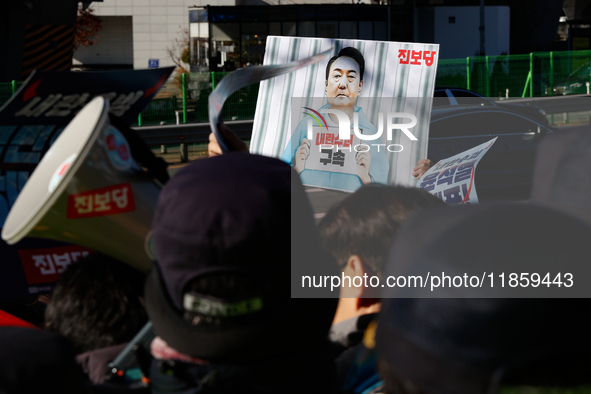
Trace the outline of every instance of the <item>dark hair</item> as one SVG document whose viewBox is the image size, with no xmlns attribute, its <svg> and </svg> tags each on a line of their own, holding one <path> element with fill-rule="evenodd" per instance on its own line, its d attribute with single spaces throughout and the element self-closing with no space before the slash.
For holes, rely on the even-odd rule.
<svg viewBox="0 0 591 394">
<path fill-rule="evenodd" d="M 332 57 L 329 61 L 326 68 L 326 80 L 328 80 L 331 66 L 338 58 L 344 56 L 352 58 L 358 65 L 359 67 L 360 80 L 363 81 L 365 65 L 364 57 L 359 50 L 353 47 L 347 47 L 342 49 L 338 52 L 337 56 Z"/>
<path fill-rule="evenodd" d="M 362 187 L 336 205 L 331 208 L 319 224 L 319 230 L 323 245 L 336 258 L 339 265 L 343 267 L 351 255 L 358 255 L 367 266 L 378 274 L 382 273 L 387 252 L 396 235 L 399 228 L 412 212 L 426 208 L 446 205 L 443 201 L 421 189 L 396 186 L 388 186 L 381 184 L 370 184 Z"/>
<path fill-rule="evenodd" d="M 124 343 L 132 339 L 147 321 L 147 316 L 140 299 L 142 292 L 145 275 L 136 269 L 105 255 L 94 253 L 71 265 L 61 274 L 56 283 L 46 310 L 46 322 L 48 330 L 57 332 L 71 341 L 77 354 L 101 348 Z"/>
</svg>

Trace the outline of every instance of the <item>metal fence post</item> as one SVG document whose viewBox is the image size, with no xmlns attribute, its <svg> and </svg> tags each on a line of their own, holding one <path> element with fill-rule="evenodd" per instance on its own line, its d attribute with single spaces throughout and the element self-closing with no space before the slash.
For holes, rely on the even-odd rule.
<svg viewBox="0 0 591 394">
<path fill-rule="evenodd" d="M 531 87 L 532 73 L 533 72 L 529 71 L 526 80 L 523 92 L 521 97 L 523 98 L 527 97 L 525 96 L 528 89 L 528 85 L 529 83 Z"/>
<path fill-rule="evenodd" d="M 12 90 L 12 94 L 13 96 L 16 92 L 16 81 L 14 80 L 13 79 L 11 84 Z"/>
<path fill-rule="evenodd" d="M 467 57 L 466 60 L 466 78 L 467 82 L 466 85 L 467 90 L 470 90 L 470 57 Z"/>
<path fill-rule="evenodd" d="M 211 73 L 211 77 L 212 91 L 215 90 L 215 75 L 213 71 Z"/>
<path fill-rule="evenodd" d="M 186 143 L 181 143 L 180 146 L 180 159 L 182 163 L 186 163 L 188 160 L 188 147 Z"/>
<path fill-rule="evenodd" d="M 530 55 L 530 85 L 529 89 L 530 93 L 530 97 L 533 97 L 533 52 L 531 52 Z"/>
<path fill-rule="evenodd" d="M 142 114 L 141 112 L 138 116 L 138 126 L 141 127 L 142 125 Z"/>
<path fill-rule="evenodd" d="M 181 77 L 182 81 L 182 102 L 183 120 L 183 124 L 187 124 L 187 101 L 186 80 L 186 73 L 183 73 Z"/>
<path fill-rule="evenodd" d="M 188 148 L 187 144 L 183 142 L 184 143 L 180 143 L 180 159 L 181 163 L 186 163 L 188 160 Z M 179 125 L 180 123 L 180 111 L 176 110 L 178 111 L 175 111 L 176 119 L 176 124 Z"/>
<path fill-rule="evenodd" d="M 553 96 L 554 94 L 554 72 L 553 57 L 553 53 L 551 50 L 550 55 L 550 95 Z"/>
</svg>

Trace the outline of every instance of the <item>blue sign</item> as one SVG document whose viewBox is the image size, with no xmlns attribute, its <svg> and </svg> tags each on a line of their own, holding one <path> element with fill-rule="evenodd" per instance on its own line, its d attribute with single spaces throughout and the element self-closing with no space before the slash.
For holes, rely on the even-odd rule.
<svg viewBox="0 0 591 394">
<path fill-rule="evenodd" d="M 158 68 L 159 66 L 159 59 L 149 59 L 148 62 L 148 68 Z"/>
</svg>

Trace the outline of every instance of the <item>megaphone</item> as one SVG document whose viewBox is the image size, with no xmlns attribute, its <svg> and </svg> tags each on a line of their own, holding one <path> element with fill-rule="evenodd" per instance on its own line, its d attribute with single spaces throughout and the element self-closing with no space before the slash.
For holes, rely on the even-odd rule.
<svg viewBox="0 0 591 394">
<path fill-rule="evenodd" d="M 47 152 L 26 183 L 9 213 L 2 230 L 2 237 L 8 244 L 14 244 L 26 236 L 47 238 L 80 245 L 102 252 L 143 271 L 147 271 L 154 258 L 150 232 L 152 217 L 155 210 L 160 187 L 132 158 L 129 144 L 121 132 L 110 124 L 108 116 L 109 102 L 101 97 L 96 97 L 83 108 L 67 126 Z"/>
</svg>

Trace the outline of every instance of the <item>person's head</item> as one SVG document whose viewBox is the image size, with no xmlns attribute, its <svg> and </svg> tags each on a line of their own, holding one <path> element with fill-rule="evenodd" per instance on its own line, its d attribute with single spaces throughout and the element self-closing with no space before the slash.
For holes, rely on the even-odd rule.
<svg viewBox="0 0 591 394">
<path fill-rule="evenodd" d="M 591 382 L 586 364 L 591 350 L 591 343 L 588 339 L 589 315 L 579 312 L 590 308 L 589 298 L 553 298 L 583 296 L 587 289 L 569 285 L 567 271 L 575 277 L 588 276 L 588 241 L 591 236 L 591 227 L 579 220 L 556 211 L 531 204 L 482 204 L 470 206 L 459 206 L 417 213 L 401 229 L 389 255 L 385 270 L 388 277 L 424 280 L 427 285 L 384 287 L 382 295 L 382 307 L 378 321 L 375 341 L 381 373 L 386 380 L 386 393 L 493 393 L 509 387 L 505 392 L 518 392 L 514 386 L 575 386 Z M 561 285 L 550 283 L 554 280 L 563 281 Z"/>
<path fill-rule="evenodd" d="M 57 332 L 71 341 L 77 354 L 97 349 L 129 342 L 140 330 L 147 321 L 147 315 L 141 302 L 142 288 L 145 274 L 117 260 L 95 252 L 71 265 L 61 274 L 56 283 L 46 310 L 46 326 L 48 330 Z"/>
<path fill-rule="evenodd" d="M 71 343 L 61 335 L 44 331 L 34 328 L 28 328 L 17 326 L 0 326 L 0 384 L 0 393 L 6 394 L 21 393 L 72 394 L 95 392 L 85 382 L 82 371 L 75 361 L 75 355 Z"/>
<path fill-rule="evenodd" d="M 157 260 L 146 282 L 146 307 L 157 335 L 178 351 L 189 356 L 215 363 L 257 362 L 290 352 L 325 340 L 334 308 L 327 310 L 323 305 L 290 298 L 290 259 L 292 251 L 291 211 L 293 199 L 306 198 L 303 189 L 296 191 L 302 195 L 294 197 L 292 187 L 292 171 L 289 165 L 277 159 L 242 153 L 230 153 L 208 159 L 196 161 L 179 172 L 165 185 L 160 195 L 152 227 Z M 283 343 L 288 331 L 298 331 L 297 337 L 289 338 L 289 349 Z M 316 322 L 310 326 L 304 316 L 314 316 Z"/>
<path fill-rule="evenodd" d="M 443 201 L 421 189 L 377 184 L 369 184 L 361 188 L 331 208 L 319 223 L 319 230 L 323 246 L 332 253 L 344 274 L 351 277 L 367 275 L 380 277 L 383 281 L 384 262 L 388 251 L 399 229 L 409 215 L 416 211 L 445 205 Z M 373 311 L 379 301 L 377 289 L 361 287 L 341 287 L 340 295 L 342 299 L 339 305 L 338 315 L 335 321 Z"/>
<path fill-rule="evenodd" d="M 325 91 L 331 108 L 337 109 L 340 108 L 353 108 L 357 98 L 361 92 L 363 85 L 363 79 L 365 67 L 365 61 L 360 51 L 352 47 L 345 47 L 338 54 L 330 59 L 326 68 L 326 74 Z"/>
</svg>

